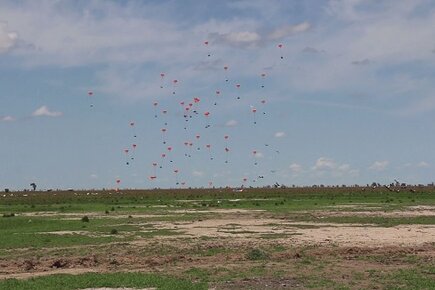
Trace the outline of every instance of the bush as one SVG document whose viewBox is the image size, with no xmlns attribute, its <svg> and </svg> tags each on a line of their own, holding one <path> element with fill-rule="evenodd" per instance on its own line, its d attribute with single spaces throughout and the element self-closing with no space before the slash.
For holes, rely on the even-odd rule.
<svg viewBox="0 0 435 290">
<path fill-rule="evenodd" d="M 256 248 L 251 250 L 247 253 L 247 258 L 250 260 L 263 260 L 268 258 L 268 254 L 260 249 Z"/>
<path fill-rule="evenodd" d="M 3 214 L 4 219 L 5 218 L 13 217 L 16 215 L 14 213 L 6 214 L 7 213 Z"/>
<path fill-rule="evenodd" d="M 83 216 L 81 220 L 83 222 L 89 222 L 89 220 L 88 216 Z"/>
<path fill-rule="evenodd" d="M 116 229 L 112 229 L 110 233 L 110 234 L 114 235 L 118 234 L 118 230 Z"/>
</svg>

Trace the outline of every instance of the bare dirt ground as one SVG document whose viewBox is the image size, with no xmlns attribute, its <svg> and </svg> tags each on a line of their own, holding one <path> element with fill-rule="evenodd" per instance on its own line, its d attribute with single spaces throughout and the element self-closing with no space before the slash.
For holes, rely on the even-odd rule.
<svg viewBox="0 0 435 290">
<path fill-rule="evenodd" d="M 360 246 L 364 247 L 369 246 L 414 246 L 421 245 L 426 243 L 435 242 L 435 225 L 402 225 L 388 228 L 367 224 L 349 224 L 305 222 L 289 222 L 278 219 L 266 218 L 259 219 L 251 217 L 241 216 L 237 216 L 232 218 L 214 219 L 181 223 L 158 222 L 154 225 L 161 229 L 169 229 L 178 231 L 182 235 L 176 237 L 231 237 L 235 239 L 258 239 L 265 235 L 283 235 L 286 239 L 279 239 L 283 242 L 295 245 L 317 244 L 330 243 L 340 246 Z M 173 237 L 162 237 L 160 238 L 173 239 Z"/>
<path fill-rule="evenodd" d="M 435 207 L 412 207 L 396 212 L 371 211 L 361 210 L 351 211 L 343 207 L 326 211 L 306 212 L 318 218 L 318 222 L 294 221 L 289 218 L 277 217 L 262 211 L 240 210 L 183 210 L 178 213 L 202 212 L 213 216 L 192 221 L 151 221 L 146 223 L 156 229 L 176 231 L 177 235 L 163 235 L 151 238 L 139 237 L 124 243 L 115 243 L 96 246 L 78 246 L 73 247 L 41 249 L 36 256 L 30 249 L 19 251 L 14 259 L 0 257 L 0 279 L 13 278 L 24 278 L 61 273 L 78 274 L 89 272 L 112 272 L 133 271 L 169 273 L 180 276 L 189 268 L 201 269 L 219 277 L 226 277 L 251 269 L 265 274 L 268 278 L 260 278 L 241 276 L 237 279 L 229 279 L 225 282 L 211 283 L 213 289 L 304 289 L 302 278 L 276 278 L 274 273 L 280 273 L 284 277 L 289 276 L 296 271 L 301 275 L 308 275 L 317 269 L 318 264 L 331 263 L 331 270 L 323 269 L 325 273 L 336 280 L 351 281 L 354 273 L 368 270 L 390 271 L 409 267 L 406 259 L 412 256 L 428 264 L 435 264 L 435 225 L 402 225 L 391 227 L 383 227 L 370 224 L 345 224 L 321 222 L 322 216 L 398 216 L 402 217 L 435 216 Z M 248 258 L 246 253 L 255 248 L 264 249 L 268 254 L 268 259 L 261 262 L 261 269 L 258 261 Z M 133 218 L 160 218 L 163 214 L 136 214 Z M 45 215 L 49 216 L 51 213 L 28 213 L 27 216 Z M 69 214 L 56 214 L 64 218 L 76 217 Z M 60 231 L 55 234 L 72 234 L 72 231 Z M 361 287 L 371 287 L 361 282 Z M 273 273 L 268 273 L 268 268 L 273 269 Z M 103 216 L 90 213 L 89 216 Z M 173 210 L 168 214 L 176 214 Z"/>
</svg>

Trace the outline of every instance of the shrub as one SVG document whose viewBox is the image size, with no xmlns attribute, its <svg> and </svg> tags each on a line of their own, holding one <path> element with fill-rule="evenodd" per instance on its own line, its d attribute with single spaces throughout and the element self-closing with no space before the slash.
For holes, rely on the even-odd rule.
<svg viewBox="0 0 435 290">
<path fill-rule="evenodd" d="M 81 220 L 83 222 L 89 222 L 89 220 L 88 216 L 83 216 Z"/>
<path fill-rule="evenodd" d="M 6 214 L 7 213 L 3 214 L 4 219 L 5 218 L 13 217 L 16 215 L 14 213 Z"/>
<path fill-rule="evenodd" d="M 251 249 L 247 254 L 247 258 L 250 260 L 263 260 L 267 258 L 268 258 L 268 254 L 262 250 L 257 248 L 253 249 Z"/>
<path fill-rule="evenodd" d="M 118 230 L 116 229 L 112 229 L 110 233 L 110 234 L 114 235 L 118 234 Z"/>
</svg>

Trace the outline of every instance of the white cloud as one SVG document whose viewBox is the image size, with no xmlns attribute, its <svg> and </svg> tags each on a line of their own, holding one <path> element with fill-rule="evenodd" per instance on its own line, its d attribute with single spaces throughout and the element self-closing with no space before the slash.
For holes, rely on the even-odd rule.
<svg viewBox="0 0 435 290">
<path fill-rule="evenodd" d="M 45 105 L 35 110 L 32 114 L 32 116 L 37 117 L 45 116 L 50 117 L 58 117 L 63 115 L 63 113 L 61 112 L 54 111 L 50 111 L 50 109 L 46 106 Z"/>
<path fill-rule="evenodd" d="M 311 25 L 307 22 L 304 22 L 299 24 L 293 25 L 287 25 L 276 29 L 267 36 L 270 40 L 280 40 L 284 38 L 292 35 L 298 33 L 304 32 L 310 29 Z"/>
<path fill-rule="evenodd" d="M 363 0 L 331 0 L 328 5 L 327 10 L 328 13 L 340 19 L 351 21 L 361 20 L 361 15 L 357 11 L 358 5 L 360 5 L 362 1 Z"/>
<path fill-rule="evenodd" d="M 352 168 L 349 164 L 345 163 L 338 163 L 333 159 L 325 157 L 320 157 L 312 168 L 312 171 L 316 173 L 317 175 L 322 176 L 328 174 L 333 177 L 338 178 L 346 176 L 351 177 L 355 177 L 359 175 L 359 170 Z"/>
<path fill-rule="evenodd" d="M 301 33 L 306 31 L 310 29 L 311 25 L 307 21 L 299 24 L 293 25 L 285 25 L 268 32 L 245 31 L 222 33 L 210 33 L 209 36 L 215 43 L 219 43 L 237 47 L 254 47 L 268 43 L 271 41 L 278 41 L 295 34 Z"/>
<path fill-rule="evenodd" d="M 246 32 L 234 32 L 224 35 L 223 36 L 224 40 L 228 42 L 229 43 L 235 43 L 233 44 L 239 43 L 243 44 L 244 43 L 249 43 L 258 42 L 261 38 L 261 37 L 258 33 L 245 31 Z"/>
<path fill-rule="evenodd" d="M 12 32 L 8 30 L 7 23 L 1 22 L 0 23 L 0 53 L 5 52 L 11 49 L 16 43 L 18 38 L 18 34 L 16 32 Z"/>
<path fill-rule="evenodd" d="M 389 161 L 385 160 L 383 161 L 375 161 L 369 168 L 370 170 L 379 171 L 385 171 L 389 164 Z"/>
<path fill-rule="evenodd" d="M 12 122 L 16 120 L 14 117 L 10 116 L 0 116 L 0 121 L 3 122 Z"/>
<path fill-rule="evenodd" d="M 235 47 L 253 47 L 258 46 L 261 42 L 262 38 L 257 32 L 247 31 L 243 31 L 241 32 L 217 33 L 217 32 L 209 34 L 209 37 L 212 41 L 214 43 L 232 46 Z"/>
<path fill-rule="evenodd" d="M 92 179 L 98 179 L 98 175 L 96 174 L 91 174 L 90 177 Z"/>
<path fill-rule="evenodd" d="M 417 166 L 417 167 L 422 168 L 427 168 L 431 166 L 427 163 L 428 162 L 422 161 L 418 163 Z"/>
<path fill-rule="evenodd" d="M 383 4 L 367 1 L 346 0 L 342 1 L 329 1 L 326 10 L 330 17 L 326 23 L 320 23 L 308 34 L 300 34 L 311 29 L 308 22 L 268 29 L 265 19 L 278 18 L 281 23 L 288 20 L 285 5 L 265 5 L 259 1 L 239 1 L 227 5 L 244 11 L 249 8 L 253 16 L 221 19 L 217 17 L 200 24 L 177 25 L 177 20 L 173 20 L 164 11 L 174 7 L 174 3 L 158 5 L 136 5 L 133 1 L 121 6 L 112 2 L 91 1 L 79 9 L 45 0 L 35 5 L 31 0 L 20 5 L 5 5 L 0 8 L 0 19 L 8 20 L 9 25 L 19 33 L 20 45 L 23 41 L 30 46 L 16 53 L 25 65 L 42 65 L 53 64 L 63 66 L 102 63 L 110 63 L 115 71 L 137 63 L 139 67 L 148 62 L 155 63 L 167 72 L 188 78 L 181 67 L 191 65 L 205 49 L 201 44 L 208 32 L 229 46 L 260 47 L 265 49 L 256 56 L 257 50 L 243 51 L 243 57 L 238 57 L 237 53 L 229 54 L 224 47 L 215 45 L 210 38 L 210 50 L 217 55 L 225 56 L 225 61 L 246 72 L 268 65 L 276 50 L 277 39 L 299 34 L 297 38 L 286 38 L 284 54 L 300 71 L 277 72 L 288 67 L 276 68 L 276 81 L 286 85 L 277 89 L 295 88 L 296 93 L 315 92 L 338 96 L 342 93 L 344 100 L 321 99 L 326 103 L 352 104 L 356 107 L 363 106 L 390 110 L 404 108 L 411 114 L 435 110 L 433 86 L 429 81 L 423 87 L 418 83 L 410 83 L 406 96 L 413 91 L 415 96 L 402 103 L 391 101 L 385 107 L 381 100 L 387 95 L 400 96 L 396 93 L 406 82 L 392 78 L 390 74 L 378 74 L 377 70 L 388 65 L 395 66 L 414 62 L 433 64 L 433 30 L 435 19 L 431 6 L 419 1 L 387 2 Z M 144 76 L 141 80 L 132 79 L 130 75 L 121 73 L 116 76 L 109 76 L 100 84 L 106 93 L 124 98 L 134 95 L 136 99 L 157 95 L 155 91 L 150 90 Z M 324 49 L 329 52 L 319 57 L 295 55 L 301 51 L 315 53 L 319 49 L 307 48 L 307 43 Z M 347 99 L 349 91 L 359 91 L 366 92 L 366 96 L 360 98 L 361 104 Z M 352 65 L 353 61 L 364 63 L 366 59 L 371 63 L 356 72 L 357 66 Z M 214 61 L 199 64 L 199 69 L 214 69 Z M 142 12 L 149 11 L 156 16 L 155 9 L 164 17 L 143 17 Z M 252 63 L 239 65 L 244 56 Z M 420 16 L 415 7 L 427 12 Z M 412 70 L 400 70 L 409 75 Z M 3 28 L 3 35 L 11 33 Z M 267 15 L 267 18 L 258 17 L 254 15 Z M 45 15 L 43 22 L 38 15 Z"/>
<path fill-rule="evenodd" d="M 302 166 L 301 165 L 296 163 L 292 163 L 289 167 L 289 169 L 293 172 L 291 173 L 297 174 L 302 172 L 303 170 Z"/>
<path fill-rule="evenodd" d="M 336 162 L 332 159 L 324 157 L 320 157 L 316 162 L 316 164 L 311 168 L 316 171 L 329 170 L 337 168 L 337 166 Z"/>
<path fill-rule="evenodd" d="M 273 135 L 277 138 L 281 138 L 286 136 L 285 132 L 279 131 L 281 132 L 277 132 Z"/>
<path fill-rule="evenodd" d="M 225 125 L 225 126 L 230 127 L 234 127 L 238 125 L 238 122 L 235 120 L 230 120 L 226 122 Z"/>
</svg>

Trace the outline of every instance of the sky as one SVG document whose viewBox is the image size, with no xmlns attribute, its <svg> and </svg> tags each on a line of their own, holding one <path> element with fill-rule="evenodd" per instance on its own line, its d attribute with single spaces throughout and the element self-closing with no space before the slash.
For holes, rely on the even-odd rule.
<svg viewBox="0 0 435 290">
<path fill-rule="evenodd" d="M 277 183 L 290 186 L 383 183 L 401 182 L 426 184 L 435 181 L 435 0 L 398 1 L 394 0 L 310 0 L 160 1 L 43 1 L 5 1 L 0 2 L 0 188 L 25 189 L 34 181 L 40 189 L 71 188 L 80 189 L 103 188 L 160 188 L 226 186 L 263 186 Z"/>
</svg>

